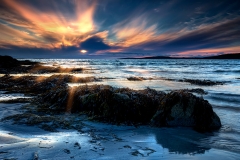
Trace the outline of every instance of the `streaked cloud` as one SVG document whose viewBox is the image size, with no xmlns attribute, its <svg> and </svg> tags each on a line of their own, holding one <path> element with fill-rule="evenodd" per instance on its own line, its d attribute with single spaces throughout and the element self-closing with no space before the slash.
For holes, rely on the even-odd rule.
<svg viewBox="0 0 240 160">
<path fill-rule="evenodd" d="M 52 45 L 58 48 L 62 46 L 78 46 L 82 39 L 88 36 L 87 34 L 95 31 L 97 27 L 94 22 L 93 16 L 95 9 L 95 5 L 87 2 L 89 1 L 70 1 L 74 4 L 71 5 L 74 6 L 74 15 L 70 16 L 65 13 L 61 12 L 58 7 L 60 1 L 41 1 L 47 5 L 51 4 L 55 7 L 55 12 L 49 11 L 44 12 L 35 7 L 28 4 L 23 1 L 8 0 L 4 0 L 5 5 L 10 10 L 4 10 L 1 17 L 6 23 L 11 24 L 7 27 L 13 29 L 11 30 L 22 32 L 23 28 L 25 33 L 29 32 L 28 39 L 38 41 L 38 44 L 34 44 L 40 47 L 44 47 L 44 44 L 52 44 L 46 46 L 52 47 Z M 23 34 L 19 34 L 15 35 L 13 33 L 12 38 L 18 37 L 24 40 L 27 38 Z M 6 18 L 2 15 L 11 15 Z M 19 22 L 16 18 L 20 17 Z"/>
<path fill-rule="evenodd" d="M 122 46 L 127 47 L 145 42 L 153 38 L 156 33 L 156 29 L 157 25 L 155 24 L 148 25 L 147 17 L 145 15 L 141 15 L 136 17 L 132 17 L 129 19 L 125 20 L 122 22 L 116 24 L 113 28 L 113 33 L 115 33 L 117 40 L 119 40 Z"/>
<path fill-rule="evenodd" d="M 179 1 L 170 0 L 170 1 L 161 0 L 148 2 L 144 0 L 140 2 L 136 0 L 123 2 L 119 0 L 114 1 L 106 0 L 102 1 L 92 0 L 72 0 L 68 1 L 62 0 L 38 0 L 34 1 L 28 0 L 2 0 L 0 7 L 0 50 L 6 54 L 17 52 L 21 53 L 39 50 L 45 54 L 54 55 L 66 53 L 70 56 L 81 56 L 81 50 L 86 50 L 85 55 L 107 55 L 111 56 L 117 54 L 126 56 L 151 55 L 185 55 L 190 56 L 234 52 L 239 52 L 240 38 L 240 2 L 232 0 L 228 1 L 224 0 L 220 2 L 213 2 L 205 0 L 193 2 L 185 0 Z"/>
</svg>

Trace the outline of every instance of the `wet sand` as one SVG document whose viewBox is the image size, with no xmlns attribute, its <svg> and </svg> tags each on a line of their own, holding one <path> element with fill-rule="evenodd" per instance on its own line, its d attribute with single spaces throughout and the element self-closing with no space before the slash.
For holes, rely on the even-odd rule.
<svg viewBox="0 0 240 160">
<path fill-rule="evenodd" d="M 234 79 L 234 82 L 221 85 L 222 86 L 200 86 L 209 93 L 202 96 L 212 104 L 214 109 L 221 119 L 223 125 L 221 129 L 215 132 L 199 133 L 189 128 L 184 128 L 180 127 L 174 128 L 157 128 L 146 126 L 128 126 L 122 125 L 118 126 L 90 121 L 85 117 L 81 117 L 81 126 L 79 130 L 56 128 L 58 132 L 45 131 L 37 126 L 27 126 L 23 124 L 13 124 L 15 121 L 0 121 L 0 159 L 90 159 L 216 159 L 238 159 L 240 156 L 239 129 L 239 110 L 237 105 L 238 101 L 239 85 L 236 85 L 238 79 Z M 159 77 L 157 76 L 152 76 L 153 73 L 145 69 L 124 69 L 116 70 L 116 65 L 114 64 L 113 69 L 109 73 L 104 66 L 99 75 L 95 73 L 74 73 L 73 75 L 78 77 L 88 77 L 97 75 L 103 77 L 101 82 L 96 81 L 85 83 L 68 83 L 69 86 L 104 84 L 110 85 L 116 87 L 127 87 L 137 89 L 144 89 L 148 87 L 167 92 L 176 89 L 192 89 L 200 87 L 196 85 L 190 85 L 186 82 L 170 81 L 162 79 L 155 79 L 149 80 L 148 77 Z M 0 120 L 4 117 L 21 113 L 24 111 L 21 107 L 25 105 L 24 103 L 0 103 Z M 24 98 L 23 94 L 14 94 L 3 94 L 0 98 L 7 100 L 11 99 Z M 127 80 L 128 75 L 136 74 L 136 76 L 142 76 L 149 73 L 143 81 L 131 81 Z M 69 119 L 75 115 L 64 114 L 61 118 Z M 227 81 L 236 75 L 231 75 L 221 81 Z M 178 66 L 175 74 L 172 74 L 177 76 L 181 73 Z M 116 74 L 122 70 L 125 74 Z M 44 76 L 45 74 L 35 74 L 38 76 Z M 172 75 L 171 68 L 168 74 Z M 107 78 L 116 76 L 116 79 Z M 206 76 L 206 74 L 197 74 L 200 75 Z M 194 71 L 198 70 L 193 67 Z M 218 80 L 213 78 L 213 81 Z M 48 76 L 53 74 L 46 74 Z M 161 71 L 160 73 L 166 73 Z"/>
<path fill-rule="evenodd" d="M 34 159 L 34 156 L 40 159 L 118 159 L 191 159 L 211 159 L 215 157 L 219 159 L 237 159 L 240 155 L 240 154 L 229 151 L 217 145 L 217 142 L 209 143 L 209 140 L 217 133 L 206 133 L 204 134 L 196 132 L 188 128 L 157 128 L 146 126 L 141 126 L 137 127 L 131 126 L 120 126 L 105 124 L 97 122 L 91 122 L 83 117 L 82 122 L 83 125 L 81 131 L 58 129 L 58 132 L 51 132 L 45 131 L 35 126 L 31 126 L 12 124 L 12 121 L 0 121 L 0 159 Z M 25 104 L 5 104 L 1 103 L 0 108 L 1 118 L 16 114 L 21 113 L 20 107 Z M 65 117 L 70 116 L 66 114 Z"/>
</svg>

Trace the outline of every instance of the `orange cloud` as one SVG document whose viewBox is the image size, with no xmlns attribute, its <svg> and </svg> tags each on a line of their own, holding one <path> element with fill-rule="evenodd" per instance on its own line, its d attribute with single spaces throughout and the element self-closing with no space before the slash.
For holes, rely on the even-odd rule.
<svg viewBox="0 0 240 160">
<path fill-rule="evenodd" d="M 1 45 L 4 49 L 6 45 L 7 46 L 11 46 L 12 45 L 22 47 L 27 47 L 27 48 L 31 46 L 37 47 L 39 44 L 40 40 L 38 40 L 34 37 L 30 35 L 27 31 L 23 31 L 15 29 L 7 25 L 1 24 L 0 25 L 0 47 Z M 50 44 L 42 44 L 41 47 L 45 47 L 47 48 L 49 47 L 48 45 Z"/>
<path fill-rule="evenodd" d="M 170 5 L 154 9 L 155 12 L 144 10 L 144 7 L 140 7 L 131 12 L 131 14 L 123 20 L 117 23 L 106 27 L 109 16 L 101 21 L 107 20 L 104 26 L 99 26 L 94 19 L 95 12 L 100 5 L 99 1 L 82 0 L 60 1 L 37 1 L 42 4 L 47 8 L 35 7 L 26 1 L 14 0 L 2 0 L 3 6 L 0 11 L 0 48 L 11 48 L 13 46 L 29 48 L 58 49 L 68 49 L 72 47 L 74 51 L 82 51 L 81 44 L 90 38 L 95 36 L 99 38 L 101 42 L 108 47 L 103 50 L 93 50 L 87 49 L 89 53 L 94 52 L 98 54 L 103 54 L 107 52 L 115 53 L 124 52 L 148 52 L 152 54 L 159 53 L 167 53 L 183 55 L 204 54 L 209 53 L 230 52 L 239 52 L 239 47 L 234 47 L 218 48 L 216 47 L 237 45 L 239 38 L 239 25 L 240 19 L 224 19 L 218 20 L 213 23 L 208 23 L 204 22 L 200 25 L 177 26 L 161 29 L 161 20 L 166 23 L 166 18 L 163 13 L 160 16 L 159 12 L 165 13 L 164 9 L 168 8 Z M 110 30 L 99 30 L 105 27 Z M 207 47 L 213 49 L 197 49 Z M 99 12 L 100 17 L 103 12 Z M 68 6 L 64 6 L 65 2 Z"/>
<path fill-rule="evenodd" d="M 79 0 L 74 1 L 75 4 L 73 9 L 75 12 L 75 17 L 71 18 L 70 19 L 59 10 L 55 13 L 47 12 L 43 12 L 29 5 L 19 2 L 21 1 L 9 0 L 4 0 L 3 2 L 23 19 L 29 23 L 27 24 L 25 23 L 24 29 L 25 31 L 23 32 L 21 27 L 21 22 L 18 23 L 15 18 L 13 25 L 16 25 L 14 32 L 11 32 L 5 30 L 5 34 L 8 34 L 8 38 L 11 39 L 17 38 L 19 39 L 26 40 L 26 38 L 32 41 L 39 42 L 34 44 L 35 45 L 31 47 L 41 46 L 45 46 L 59 48 L 63 45 L 68 46 L 78 46 L 82 39 L 87 38 L 87 33 L 91 33 L 97 29 L 96 25 L 93 18 L 95 9 L 95 5 L 87 2 L 89 1 L 77 1 Z M 23 33 L 31 32 L 32 34 L 27 36 Z M 57 2 L 54 2 L 56 7 L 58 5 Z M 15 32 L 19 32 L 16 34 L 9 35 Z M 20 34 L 21 31 L 23 34 Z M 31 43 L 28 44 L 31 45 Z"/>
<path fill-rule="evenodd" d="M 145 15 L 142 15 L 138 17 L 133 17 L 117 24 L 115 26 L 113 29 L 113 34 L 114 32 L 118 40 L 120 40 L 120 43 L 117 44 L 125 47 L 128 47 L 137 44 L 142 43 L 151 39 L 155 36 L 156 32 L 156 29 L 157 25 L 155 24 L 148 26 L 148 23 L 146 19 Z"/>
<path fill-rule="evenodd" d="M 171 31 L 171 30 L 163 32 L 164 33 L 159 33 L 159 31 L 157 28 L 157 23 L 150 23 L 149 18 L 150 16 L 147 14 L 143 14 L 141 15 L 135 16 L 131 16 L 127 19 L 114 25 L 113 29 L 113 33 L 114 33 L 118 41 L 114 43 L 114 45 L 125 48 L 130 47 L 134 47 L 135 49 L 139 47 L 142 48 L 142 44 L 143 45 L 150 42 L 153 43 L 159 43 L 159 42 L 163 43 L 167 43 L 167 42 L 177 38 L 189 32 L 188 31 L 187 29 L 183 29 L 176 32 L 177 31 Z M 147 50 L 152 50 L 152 48 L 144 48 Z"/>
<path fill-rule="evenodd" d="M 101 54 L 110 52 L 108 53 L 115 53 L 124 52 L 125 48 L 118 48 L 120 49 L 116 49 L 102 50 L 104 51 L 101 50 L 96 52 L 96 54 Z"/>
</svg>

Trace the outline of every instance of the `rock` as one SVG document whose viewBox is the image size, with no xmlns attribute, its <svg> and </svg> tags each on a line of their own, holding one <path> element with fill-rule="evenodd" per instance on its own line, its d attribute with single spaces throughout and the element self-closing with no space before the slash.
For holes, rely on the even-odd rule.
<svg viewBox="0 0 240 160">
<path fill-rule="evenodd" d="M 0 56 L 0 67 L 6 68 L 10 68 L 20 66 L 20 65 L 19 61 L 9 56 Z"/>
<path fill-rule="evenodd" d="M 219 85 L 223 85 L 224 83 L 225 82 L 214 81 L 208 80 L 204 80 L 190 79 L 184 79 L 182 80 L 178 80 L 181 82 L 187 82 L 191 84 L 203 86 L 208 86 Z"/>
<path fill-rule="evenodd" d="M 0 73 L 5 74 L 17 73 L 21 73 L 25 72 L 25 73 L 36 64 L 38 64 L 38 62 L 32 62 L 27 60 L 23 61 L 20 61 L 9 56 L 1 56 L 0 54 Z"/>
<path fill-rule="evenodd" d="M 216 129 L 218 129 L 221 127 L 221 123 L 219 118 L 213 110 L 211 105 L 207 101 L 192 94 L 184 91 L 179 90 L 181 91 L 175 91 L 171 92 L 165 96 L 162 100 L 157 112 L 156 113 L 153 117 L 151 121 L 151 124 L 158 127 L 169 126 L 174 126 L 193 127 L 195 130 L 200 131 L 208 131 Z"/>
<path fill-rule="evenodd" d="M 77 141 L 74 145 L 74 147 L 78 147 L 76 148 L 81 149 L 81 146 Z"/>
<path fill-rule="evenodd" d="M 149 124 L 150 120 L 153 125 L 160 127 L 163 126 L 180 126 L 193 127 L 200 131 L 215 129 L 219 128 L 221 125 L 219 118 L 213 111 L 211 105 L 206 101 L 188 92 L 195 92 L 199 94 L 205 94 L 204 90 L 198 89 L 174 91 L 168 94 L 148 88 L 143 90 L 132 90 L 128 88 L 116 88 L 105 85 L 97 85 L 73 87 L 70 87 L 66 84 L 73 81 L 78 82 L 87 80 L 89 79 L 82 79 L 67 75 L 55 75 L 48 77 L 25 76 L 15 77 L 7 75 L 0 77 L 0 89 L 5 90 L 11 93 L 17 92 L 24 93 L 28 95 L 34 96 L 30 102 L 35 106 L 35 110 L 39 115 L 24 114 L 13 117 L 12 118 L 19 122 L 29 125 L 41 125 L 41 127 L 48 130 L 52 130 L 51 126 L 42 124 L 57 120 L 42 115 L 57 115 L 65 112 L 70 113 L 79 113 L 88 115 L 91 119 L 114 124 L 125 124 L 130 125 Z M 61 121 L 55 123 L 65 128 L 69 128 L 69 124 Z"/>
<path fill-rule="evenodd" d="M 130 90 L 125 90 L 121 89 L 122 93 L 117 92 L 116 94 L 112 89 L 103 89 L 98 92 L 82 96 L 81 97 L 82 103 L 81 107 L 80 112 L 83 111 L 88 113 L 88 115 L 95 119 L 102 121 L 118 124 L 122 123 L 129 124 L 134 124 L 139 123 L 144 124 L 148 123 L 156 111 L 158 104 L 156 100 L 148 95 L 137 93 L 134 94 L 134 99 L 130 98 L 131 93 L 134 91 Z"/>
<path fill-rule="evenodd" d="M 227 82 L 216 81 L 208 80 L 203 79 L 205 80 L 193 79 L 185 79 L 187 78 L 182 79 L 178 79 L 164 78 L 164 77 L 160 79 L 171 81 L 186 82 L 190 83 L 191 84 L 202 86 L 209 86 L 218 85 L 222 85 Z"/>
<path fill-rule="evenodd" d="M 84 86 L 73 88 L 63 86 L 63 87 L 52 89 L 41 95 L 34 100 L 38 102 L 39 111 L 49 111 L 55 113 L 64 112 L 79 113 L 83 113 L 88 115 L 90 119 L 116 124 L 138 125 L 139 124 L 149 124 L 150 121 L 155 126 L 159 127 L 166 126 L 177 126 L 192 127 L 199 131 L 205 131 L 220 128 L 221 124 L 219 117 L 213 112 L 212 107 L 208 102 L 191 94 L 188 90 L 184 90 L 174 91 L 166 95 L 164 92 L 160 92 L 148 88 L 148 89 L 138 91 L 125 88 L 115 89 L 113 87 L 105 86 Z"/>
<path fill-rule="evenodd" d="M 80 73 L 84 71 L 84 69 L 82 68 L 63 68 L 59 66 L 58 67 L 52 66 L 46 66 L 41 63 L 37 62 L 33 62 L 28 60 L 20 61 L 9 56 L 1 56 L 0 54 L 0 73 L 4 74 L 8 74 L 27 73 L 33 73 L 37 74 L 52 73 Z"/>
<path fill-rule="evenodd" d="M 34 160 L 39 160 L 39 157 L 37 152 L 34 152 L 33 159 Z"/>
<path fill-rule="evenodd" d="M 191 89 L 187 91 L 190 92 L 199 94 L 204 95 L 208 94 L 209 93 L 200 88 L 194 88 L 196 89 Z"/>
<path fill-rule="evenodd" d="M 141 77 L 128 77 L 130 78 L 126 78 L 130 81 L 141 81 L 145 79 Z"/>
<path fill-rule="evenodd" d="M 183 91 L 194 93 L 196 93 L 200 95 L 207 95 L 208 93 L 209 92 L 202 90 L 204 89 L 199 88 L 196 88 L 192 89 L 183 89 Z"/>
<path fill-rule="evenodd" d="M 119 93 L 115 93 L 112 95 L 116 98 L 114 99 L 119 99 L 122 100 L 120 99 L 125 100 L 129 100 L 129 96 L 126 94 Z"/>
<path fill-rule="evenodd" d="M 64 149 L 63 151 L 68 154 L 70 154 L 71 153 L 69 149 Z"/>
</svg>

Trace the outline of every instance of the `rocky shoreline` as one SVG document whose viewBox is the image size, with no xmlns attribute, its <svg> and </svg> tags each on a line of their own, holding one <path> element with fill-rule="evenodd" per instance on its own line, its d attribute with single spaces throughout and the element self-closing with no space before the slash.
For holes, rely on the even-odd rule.
<svg viewBox="0 0 240 160">
<path fill-rule="evenodd" d="M 20 123 L 36 125 L 41 124 L 42 128 L 54 131 L 54 127 L 60 127 L 56 123 L 48 124 L 52 121 L 57 121 L 54 117 L 65 113 L 81 115 L 83 114 L 87 115 L 89 119 L 120 125 L 149 125 L 157 127 L 174 127 L 178 126 L 187 127 L 191 127 L 200 132 L 212 131 L 221 127 L 221 122 L 218 116 L 213 110 L 211 105 L 205 100 L 192 94 L 191 92 L 198 92 L 204 94 L 204 91 L 200 89 L 196 90 L 178 90 L 167 93 L 148 88 L 143 90 L 134 90 L 127 88 L 116 88 L 105 85 L 87 85 L 75 87 L 71 87 L 66 83 L 73 82 L 84 83 L 99 80 L 93 77 L 81 78 L 69 75 L 54 75 L 49 77 L 27 76 L 11 76 L 6 74 L 6 75 L 0 78 L 0 90 L 6 91 L 9 93 L 23 93 L 34 98 L 28 99 L 30 103 L 26 108 L 26 112 L 21 115 L 13 117 L 8 117 L 2 120 L 7 120 L 12 119 Z M 15 72 L 16 66 L 12 65 L 11 67 L 2 65 L 0 71 L 6 70 L 10 73 Z M 30 67 L 37 67 L 34 62 Z M 43 73 L 39 69 L 37 73 Z M 51 118 L 45 117 L 51 114 Z M 67 125 L 71 128 L 71 122 Z M 65 122 L 58 122 L 58 124 L 62 124 Z M 68 72 L 72 72 L 74 70 L 68 70 Z M 37 118 L 38 116 L 38 121 L 33 121 Z"/>
<path fill-rule="evenodd" d="M 45 66 L 45 65 L 38 62 L 32 62 L 28 60 L 20 61 L 13 58 L 9 56 L 1 56 L 0 54 L 0 74 L 17 74 L 24 73 L 31 74 L 35 74 L 54 73 L 81 73 L 85 70 L 82 68 L 63 68 L 58 66 L 52 65 L 54 66 Z"/>
<path fill-rule="evenodd" d="M 144 124 L 148 124 L 159 127 L 166 127 L 177 126 L 192 127 L 198 131 L 208 131 L 220 128 L 221 124 L 220 120 L 217 115 L 213 112 L 212 107 L 207 101 L 194 95 L 187 90 L 183 90 L 173 91 L 167 94 L 163 92 L 154 90 L 149 88 L 144 90 L 133 90 L 126 88 L 116 88 L 104 85 L 87 85 L 76 87 L 69 87 L 67 84 L 72 77 L 65 75 L 55 75 L 38 81 L 38 77 L 31 76 L 19 77 L 18 78 L 6 75 L 0 78 L 0 89 L 3 90 L 8 91 L 8 93 L 24 93 L 29 96 L 33 96 L 33 98 L 29 99 L 32 105 L 32 111 L 36 112 L 42 115 L 48 114 L 71 113 L 77 113 L 86 114 L 91 119 L 114 124 L 139 125 Z"/>
<path fill-rule="evenodd" d="M 170 81 L 185 82 L 195 85 L 202 86 L 207 86 L 222 85 L 226 83 L 227 82 L 215 81 L 207 80 L 203 79 L 205 80 L 193 79 L 185 79 L 187 78 L 181 79 L 176 79 L 162 78 L 164 80 Z"/>
</svg>

